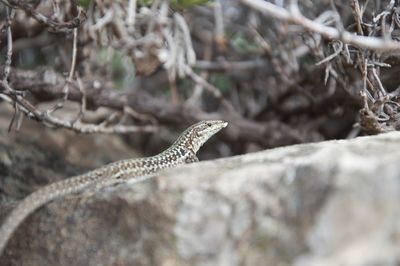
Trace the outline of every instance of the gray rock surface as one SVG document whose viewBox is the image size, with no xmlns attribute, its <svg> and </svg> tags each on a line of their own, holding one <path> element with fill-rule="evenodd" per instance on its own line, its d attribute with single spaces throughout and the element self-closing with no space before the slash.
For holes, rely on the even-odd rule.
<svg viewBox="0 0 400 266">
<path fill-rule="evenodd" d="M 25 222 L 11 240 L 3 257 L 1 265 L 220 265 L 377 265 L 400 265 L 400 133 L 389 133 L 377 136 L 284 147 L 246 155 L 194 164 L 170 170 L 158 176 L 136 184 L 125 184 L 90 194 L 86 193 L 51 203 L 39 210 Z M 3 155 L 0 159 L 3 165 L 6 160 Z"/>
</svg>

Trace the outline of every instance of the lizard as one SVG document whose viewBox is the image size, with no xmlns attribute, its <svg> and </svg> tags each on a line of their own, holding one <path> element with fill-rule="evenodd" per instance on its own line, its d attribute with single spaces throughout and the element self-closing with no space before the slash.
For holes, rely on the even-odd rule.
<svg viewBox="0 0 400 266">
<path fill-rule="evenodd" d="M 162 152 L 154 156 L 141 158 L 120 160 L 109 164 L 81 175 L 79 175 L 47 185 L 30 194 L 18 203 L 16 207 L 12 210 L 3 223 L 0 228 L 0 255 L 1 255 L 13 233 L 24 220 L 37 209 L 54 200 L 62 197 L 81 192 L 88 188 L 93 187 L 97 190 L 124 182 L 128 182 L 146 176 L 152 176 L 162 170 L 186 163 L 198 162 L 196 153 L 207 140 L 222 129 L 227 126 L 227 122 L 220 120 L 205 120 L 197 123 L 187 128 L 169 148 Z"/>
</svg>

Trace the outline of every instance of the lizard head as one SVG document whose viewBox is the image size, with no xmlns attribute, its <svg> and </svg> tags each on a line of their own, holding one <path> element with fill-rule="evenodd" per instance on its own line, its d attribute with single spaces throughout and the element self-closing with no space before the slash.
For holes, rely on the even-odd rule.
<svg viewBox="0 0 400 266">
<path fill-rule="evenodd" d="M 205 120 L 207 121 L 202 121 L 195 124 L 190 127 L 187 131 L 188 134 L 189 132 L 189 139 L 194 152 L 196 153 L 205 142 L 211 137 L 218 132 L 223 128 L 227 126 L 228 124 L 227 122 L 220 120 Z"/>
</svg>

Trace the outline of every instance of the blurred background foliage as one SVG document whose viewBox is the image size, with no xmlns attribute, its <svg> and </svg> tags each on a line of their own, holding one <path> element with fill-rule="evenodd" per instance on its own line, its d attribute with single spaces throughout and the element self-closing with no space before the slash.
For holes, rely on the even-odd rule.
<svg viewBox="0 0 400 266">
<path fill-rule="evenodd" d="M 353 137 L 367 133 L 379 133 L 397 129 L 398 95 L 393 93 L 399 86 L 396 76 L 399 61 L 396 53 L 374 51 L 326 38 L 301 26 L 258 11 L 250 5 L 251 1 L 205 0 L 139 1 L 91 0 L 68 1 L 42 0 L 23 4 L 15 1 L 4 1 L 0 4 L 1 24 L 1 62 L 5 73 L 9 41 L 7 33 L 10 28 L 12 35 L 11 70 L 7 80 L 12 89 L 23 91 L 23 96 L 39 109 L 62 100 L 62 107 L 71 102 L 80 103 L 78 120 L 84 124 L 77 127 L 69 122 L 70 109 L 57 108 L 57 117 L 68 122 L 63 124 L 52 122 L 52 111 L 33 115 L 37 120 L 54 127 L 65 127 L 78 132 L 85 132 L 85 126 L 96 126 L 96 132 L 119 133 L 151 132 L 169 129 L 167 134 L 145 136 L 156 143 L 143 148 L 150 153 L 172 140 L 177 130 L 202 119 L 218 118 L 230 121 L 230 126 L 209 153 L 216 156 L 237 154 L 290 144 Z M 398 1 L 392 1 L 388 4 L 378 1 L 323 1 L 299 1 L 299 8 L 304 16 L 324 25 L 368 36 L 383 36 L 383 22 L 391 26 L 390 35 L 394 41 L 398 30 Z M 289 1 L 268 1 L 278 9 L 289 10 Z M 13 103 L 13 97 L 5 93 L 2 104 Z M 143 137 L 132 134 L 133 142 L 143 142 Z M 20 102 L 17 111 L 30 115 Z M 356 13 L 355 2 L 361 7 L 362 13 Z M 42 22 L 34 14 L 42 14 L 46 19 Z M 359 18 L 363 23 L 357 29 Z M 17 125 L 11 122 L 11 129 Z"/>
</svg>

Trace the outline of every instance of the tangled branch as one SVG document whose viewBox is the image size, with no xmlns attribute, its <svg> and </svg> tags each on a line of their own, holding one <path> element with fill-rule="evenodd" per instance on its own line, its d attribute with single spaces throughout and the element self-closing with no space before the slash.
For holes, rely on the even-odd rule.
<svg viewBox="0 0 400 266">
<path fill-rule="evenodd" d="M 371 36 L 363 36 L 347 31 L 324 25 L 323 16 L 321 16 L 315 20 L 311 20 L 303 16 L 300 11 L 297 1 L 291 0 L 288 9 L 283 8 L 262 0 L 240 0 L 245 4 L 257 10 L 266 15 L 269 15 L 288 22 L 299 25 L 312 32 L 317 33 L 326 38 L 333 40 L 335 40 L 361 48 L 373 50 L 379 52 L 387 52 L 400 51 L 400 43 L 390 39 Z"/>
<path fill-rule="evenodd" d="M 0 0 L 7 12 L 7 20 L 0 23 L 2 31 L 0 40 L 6 48 L 1 51 L 4 59 L 0 87 L 0 98 L 14 107 L 16 113 L 10 122 L 19 129 L 24 115 L 53 127 L 61 127 L 83 133 L 113 133 L 146 132 L 156 130 L 158 125 L 167 124 L 181 126 L 202 119 L 221 118 L 229 121 L 231 125 L 222 138 L 232 144 L 235 153 L 288 144 L 332 138 L 357 136 L 361 129 L 353 126 L 356 120 L 364 131 L 374 133 L 397 130 L 400 110 L 396 83 L 386 72 L 396 68 L 399 47 L 397 33 L 400 29 L 399 2 L 393 0 L 383 9 L 371 0 L 362 7 L 357 0 L 346 2 L 323 0 L 314 3 L 313 9 L 293 1 L 288 3 L 256 0 L 226 1 L 214 1 L 205 6 L 196 6 L 183 12 L 167 0 L 151 1 L 150 6 L 135 0 L 126 1 L 92 0 L 85 10 L 74 1 L 46 1 L 30 2 L 14 0 Z M 36 65 L 29 71 L 24 64 L 24 53 L 45 61 L 46 67 Z M 66 109 L 73 104 L 75 113 Z M 26 32 L 33 32 L 30 38 L 25 37 Z M 22 23 L 30 17 L 29 23 Z"/>
</svg>

